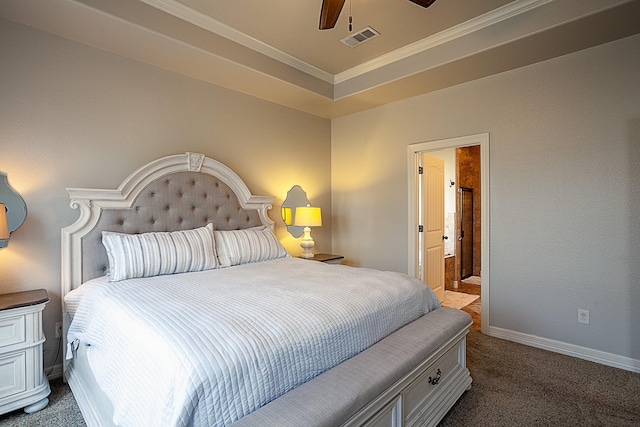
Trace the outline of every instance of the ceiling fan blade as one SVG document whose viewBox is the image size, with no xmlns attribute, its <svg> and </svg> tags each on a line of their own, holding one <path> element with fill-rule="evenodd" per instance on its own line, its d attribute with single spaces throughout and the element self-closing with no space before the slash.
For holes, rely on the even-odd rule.
<svg viewBox="0 0 640 427">
<path fill-rule="evenodd" d="M 410 1 L 423 7 L 426 8 L 432 5 L 437 0 L 410 0 Z"/>
<path fill-rule="evenodd" d="M 321 30 L 334 28 L 346 0 L 323 0 L 320 18 L 319 30 L 320 28 Z"/>
</svg>

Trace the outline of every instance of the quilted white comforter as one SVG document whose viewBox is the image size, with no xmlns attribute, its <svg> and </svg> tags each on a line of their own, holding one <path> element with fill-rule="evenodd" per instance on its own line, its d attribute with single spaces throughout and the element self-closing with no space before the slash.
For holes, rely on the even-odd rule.
<svg viewBox="0 0 640 427">
<path fill-rule="evenodd" d="M 110 283 L 104 278 L 94 279 L 66 296 L 67 307 L 75 311 L 67 340 L 88 343 L 88 360 L 95 377 L 114 405 L 114 422 L 126 426 L 225 426 L 365 349 L 402 326 L 440 305 L 433 293 L 420 281 L 398 273 L 331 265 L 292 258 L 281 259 L 202 272 L 128 280 Z"/>
</svg>

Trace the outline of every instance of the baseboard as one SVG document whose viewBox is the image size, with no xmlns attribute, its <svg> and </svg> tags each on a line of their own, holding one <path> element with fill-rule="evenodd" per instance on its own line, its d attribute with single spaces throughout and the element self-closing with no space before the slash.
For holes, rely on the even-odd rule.
<svg viewBox="0 0 640 427">
<path fill-rule="evenodd" d="M 566 355 L 633 372 L 640 373 L 640 360 L 629 358 L 601 351 L 545 338 L 495 327 L 489 327 L 489 335 L 493 337 L 499 338 Z"/>
</svg>

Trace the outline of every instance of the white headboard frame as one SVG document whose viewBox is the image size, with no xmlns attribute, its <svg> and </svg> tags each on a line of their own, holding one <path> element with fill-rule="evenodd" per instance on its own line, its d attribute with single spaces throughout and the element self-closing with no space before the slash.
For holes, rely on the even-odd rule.
<svg viewBox="0 0 640 427">
<path fill-rule="evenodd" d="M 272 208 L 273 197 L 252 195 L 245 183 L 234 171 L 217 161 L 200 154 L 187 152 L 158 159 L 140 168 L 127 177 L 117 189 L 91 189 L 71 188 L 67 189 L 71 199 L 70 206 L 81 211 L 77 221 L 71 225 L 62 229 L 61 244 L 61 293 L 63 308 L 65 295 L 83 283 L 83 265 L 82 238 L 95 228 L 104 209 L 130 209 L 139 194 L 152 183 L 162 177 L 180 172 L 197 172 L 210 175 L 225 183 L 236 195 L 240 204 L 245 211 L 257 211 L 261 224 L 273 228 L 274 222 L 267 216 L 267 211 Z"/>
</svg>

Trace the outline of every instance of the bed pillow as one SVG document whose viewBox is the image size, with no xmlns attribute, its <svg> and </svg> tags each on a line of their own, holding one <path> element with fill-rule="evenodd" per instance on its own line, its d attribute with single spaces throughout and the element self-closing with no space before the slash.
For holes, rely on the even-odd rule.
<svg viewBox="0 0 640 427">
<path fill-rule="evenodd" d="M 273 259 L 286 257 L 288 253 L 278 240 L 271 229 L 258 227 L 250 229 L 226 231 L 214 231 L 216 250 L 220 267 L 227 267 L 235 265 L 258 262 Z"/>
<path fill-rule="evenodd" d="M 153 232 L 137 234 L 128 234 L 104 231 L 102 235 L 102 242 L 106 249 L 109 263 L 108 280 L 113 281 L 135 278 L 199 271 L 216 268 L 217 262 L 212 223 L 207 226 L 189 230 L 166 232 Z"/>
</svg>

